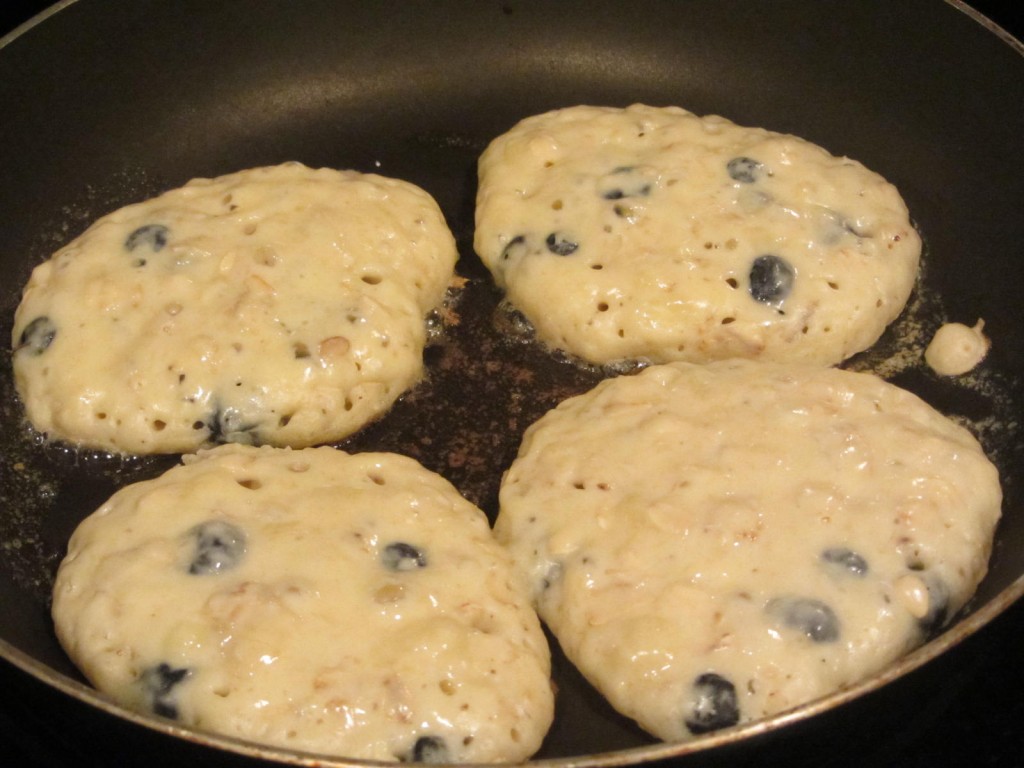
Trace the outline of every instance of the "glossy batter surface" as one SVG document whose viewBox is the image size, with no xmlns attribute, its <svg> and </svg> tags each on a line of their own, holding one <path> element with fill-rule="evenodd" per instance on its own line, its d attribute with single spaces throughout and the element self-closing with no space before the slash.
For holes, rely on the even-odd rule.
<svg viewBox="0 0 1024 768">
<path fill-rule="evenodd" d="M 550 724 L 553 706 L 548 648 L 523 583 L 514 576 L 508 554 L 493 540 L 486 517 L 444 480 L 406 457 L 384 453 L 348 454 L 327 447 L 296 450 L 231 445 L 193 455 L 161 477 L 123 488 L 76 530 L 55 582 L 53 612 L 58 637 L 70 656 L 94 685 L 130 706 L 200 728 L 270 745 L 350 757 L 425 762 L 484 762 L 525 760 L 538 748 Z"/>
<path fill-rule="evenodd" d="M 493 141 L 479 160 L 475 247 L 512 305 L 526 316 L 543 342 L 590 362 L 604 364 L 627 360 L 703 362 L 732 357 L 834 364 L 871 345 L 905 305 L 916 279 L 921 243 L 899 193 L 885 179 L 850 158 L 838 157 L 798 137 L 738 125 L 718 116 L 699 117 L 679 108 L 635 105 L 625 109 L 578 106 L 527 118 Z"/>
<path fill-rule="evenodd" d="M 519 454 L 503 481 L 496 532 L 532 585 L 538 609 L 571 660 L 618 710 L 663 740 L 684 739 L 793 708 L 867 677 L 923 641 L 965 604 L 985 572 L 1002 500 L 998 474 L 972 435 L 912 395 L 869 374 L 749 361 L 723 361 L 702 366 L 680 363 L 651 367 L 637 375 L 605 380 L 589 393 L 565 401 L 528 429 Z"/>
<path fill-rule="evenodd" d="M 194 181 L 153 199 L 110 213 L 34 270 L 16 313 L 12 341 L 17 386 L 32 425 L 47 436 L 77 445 L 124 453 L 175 453 L 223 442 L 303 446 L 339 440 L 378 416 L 421 377 L 426 314 L 442 303 L 457 257 L 454 241 L 435 202 L 421 189 L 405 182 L 353 172 L 311 168 L 293 163 Z"/>
<path fill-rule="evenodd" d="M 969 326 L 959 323 L 946 323 L 938 329 L 925 351 L 925 360 L 929 367 L 941 376 L 953 376 L 962 375 L 969 372 L 982 362 L 989 350 L 992 342 L 983 334 L 984 322 L 980 318 L 974 326 Z"/>
</svg>

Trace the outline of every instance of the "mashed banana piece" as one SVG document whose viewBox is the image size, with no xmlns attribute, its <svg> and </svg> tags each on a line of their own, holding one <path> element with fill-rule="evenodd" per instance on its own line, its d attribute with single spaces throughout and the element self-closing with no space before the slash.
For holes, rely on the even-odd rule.
<svg viewBox="0 0 1024 768">
<path fill-rule="evenodd" d="M 13 361 L 18 390 L 33 426 L 50 437 L 83 446 L 124 453 L 175 453 L 223 442 L 301 446 L 338 441 L 378 416 L 421 377 L 426 314 L 442 303 L 457 257 L 454 240 L 436 203 L 426 192 L 406 182 L 351 171 L 313 170 L 295 162 L 199 180 L 103 217 L 33 272 L 15 316 Z"/>
<path fill-rule="evenodd" d="M 732 357 L 834 364 L 873 344 L 904 307 L 915 282 L 922 244 L 899 194 L 885 179 L 850 158 L 832 156 L 822 148 L 794 136 L 740 126 L 718 116 L 699 117 L 680 108 L 637 105 L 622 109 L 581 105 L 527 118 L 493 141 L 480 158 L 474 246 L 512 305 L 527 317 L 542 342 L 598 365 L 626 360 L 703 362 Z"/>
<path fill-rule="evenodd" d="M 56 579 L 52 612 L 61 644 L 91 682 L 128 706 L 178 720 L 183 724 L 269 745 L 349 757 L 426 762 L 521 761 L 537 750 L 553 716 L 548 647 L 522 582 L 514 578 L 508 554 L 494 541 L 486 517 L 440 477 L 405 457 L 384 453 L 348 454 L 327 447 L 300 450 L 230 445 L 198 453 L 160 477 L 123 488 L 77 528 Z"/>
<path fill-rule="evenodd" d="M 869 374 L 751 361 L 724 361 L 701 366 L 684 363 L 650 367 L 638 375 L 606 380 L 589 393 L 567 400 L 530 427 L 502 485 L 496 532 L 531 583 L 538 610 L 572 661 L 619 711 L 662 740 L 684 739 L 790 709 L 864 679 L 923 641 L 965 604 L 986 571 L 1002 500 L 998 474 L 971 434 L 912 395 Z"/>
</svg>

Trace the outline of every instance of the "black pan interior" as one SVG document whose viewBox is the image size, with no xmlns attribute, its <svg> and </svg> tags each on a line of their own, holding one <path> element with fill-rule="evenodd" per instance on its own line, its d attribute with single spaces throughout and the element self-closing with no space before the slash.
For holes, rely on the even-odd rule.
<svg viewBox="0 0 1024 768">
<path fill-rule="evenodd" d="M 1024 130 L 1024 81 L 1021 54 L 953 6 L 936 0 L 859 0 L 855 3 L 728 0 L 665 2 L 338 2 L 78 0 L 0 50 L 0 145 L 4 170 L 0 188 L 0 333 L 8 337 L 19 292 L 33 266 L 103 213 L 189 180 L 287 160 L 399 176 L 422 186 L 440 202 L 460 245 L 459 273 L 470 280 L 454 305 L 462 321 L 426 354 L 431 377 L 379 423 L 341 445 L 347 449 L 391 449 L 414 455 L 494 516 L 499 471 L 512 460 L 523 428 L 564 397 L 588 388 L 601 377 L 503 333 L 498 295 L 472 251 L 475 160 L 489 140 L 526 115 L 571 104 L 672 104 L 802 136 L 878 170 L 900 188 L 926 241 L 925 267 L 914 305 L 877 346 L 853 363 L 878 369 L 976 430 L 1001 470 L 1007 503 L 989 575 L 965 615 L 988 609 L 988 619 L 1024 590 L 1024 518 L 1019 487 L 1024 475 L 1024 444 L 1017 421 L 1024 401 L 1024 345 L 1019 334 L 1019 297 L 1024 286 L 1021 141 Z M 54 571 L 74 525 L 119 486 L 165 470 L 176 458 L 117 458 L 79 453 L 35 439 L 25 430 L 7 364 L 0 371 L 0 636 L 20 664 L 81 680 L 57 645 L 48 620 L 48 595 Z M 540 757 L 574 756 L 647 745 L 651 740 L 609 710 L 560 658 L 556 658 L 563 710 Z M 972 323 L 981 316 L 995 344 L 981 370 L 967 380 L 940 380 L 918 362 L 922 342 L 946 319 Z"/>
</svg>

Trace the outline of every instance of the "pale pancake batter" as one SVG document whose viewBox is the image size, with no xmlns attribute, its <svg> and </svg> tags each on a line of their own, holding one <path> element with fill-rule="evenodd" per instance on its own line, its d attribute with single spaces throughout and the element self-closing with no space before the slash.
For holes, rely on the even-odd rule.
<svg viewBox="0 0 1024 768">
<path fill-rule="evenodd" d="M 405 182 L 351 171 L 317 170 L 291 163 L 190 182 L 181 188 L 106 215 L 34 271 L 15 316 L 13 361 L 18 389 L 31 424 L 49 437 L 86 447 L 124 453 L 184 452 L 222 441 L 302 446 L 339 440 L 378 416 L 421 377 L 426 315 L 443 302 L 458 253 L 439 207 L 425 191 Z"/>
<path fill-rule="evenodd" d="M 834 364 L 872 345 L 905 305 L 915 282 L 922 245 L 898 191 L 877 173 L 794 136 L 740 126 L 718 116 L 699 117 L 679 108 L 635 105 L 625 109 L 579 106 L 527 118 L 493 141 L 480 158 L 474 247 L 513 306 L 526 316 L 541 341 L 591 363 L 604 364 L 630 360 L 703 362 L 732 357 Z"/>
<path fill-rule="evenodd" d="M 605 380 L 589 393 L 565 401 L 530 428 L 502 486 L 496 532 L 532 584 L 538 609 L 569 657 L 617 709 L 663 740 L 684 739 L 790 709 L 866 678 L 922 642 L 961 609 L 985 573 L 1002 500 L 997 472 L 971 434 L 910 394 L 871 375 L 838 370 L 737 360 L 698 365 L 683 363 L 654 366 L 637 375 Z"/>
<path fill-rule="evenodd" d="M 425 762 L 524 761 L 538 748 L 553 716 L 548 647 L 523 583 L 514 577 L 507 553 L 493 539 L 486 517 L 442 478 L 402 455 L 375 453 L 349 455 L 331 448 L 287 449 L 230 445 L 198 453 L 161 477 L 125 487 L 77 528 L 55 582 L 53 612 L 59 641 L 89 680 L 124 704 L 199 728 L 270 745 L 349 757 Z"/>
<path fill-rule="evenodd" d="M 984 321 L 979 319 L 973 327 L 960 323 L 946 323 L 938 329 L 925 351 L 925 361 L 938 375 L 949 376 L 956 376 L 968 373 L 981 363 L 988 353 L 991 343 L 983 333 Z"/>
</svg>

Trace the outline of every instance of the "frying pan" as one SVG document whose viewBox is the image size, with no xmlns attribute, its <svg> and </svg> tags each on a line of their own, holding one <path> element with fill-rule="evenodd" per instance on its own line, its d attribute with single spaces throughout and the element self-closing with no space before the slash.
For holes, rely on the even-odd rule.
<svg viewBox="0 0 1024 768">
<path fill-rule="evenodd" d="M 609 709 L 554 648 L 559 714 L 536 764 L 555 766 L 615 766 L 662 761 L 690 765 L 759 764 L 785 759 L 788 765 L 883 765 L 879 739 L 896 734 L 900 759 L 921 754 L 922 709 L 985 727 L 993 710 L 978 683 L 1011 688 L 1021 679 L 1008 670 L 992 683 L 993 659 L 1012 647 L 986 625 L 1022 619 L 1014 602 L 1024 591 L 1024 435 L 1018 422 L 1024 400 L 1024 342 L 1018 332 L 1024 277 L 1024 179 L 1019 156 L 1024 129 L 1024 47 L 963 6 L 934 0 L 859 0 L 855 2 L 712 0 L 406 2 L 81 0 L 66 4 L 0 46 L 0 213 L 0 335 L 9 339 L 13 310 L 32 267 L 104 212 L 198 177 L 295 159 L 311 165 L 379 172 L 418 183 L 439 200 L 460 245 L 459 273 L 470 281 L 456 306 L 462 322 L 425 353 L 430 377 L 379 422 L 340 445 L 347 450 L 374 448 L 406 452 L 449 479 L 494 518 L 499 472 L 514 456 L 522 429 L 563 398 L 589 388 L 600 377 L 504 335 L 495 310 L 500 298 L 471 249 L 476 158 L 489 140 L 528 114 L 575 104 L 671 104 L 800 135 L 880 172 L 900 188 L 925 241 L 925 265 L 912 305 L 878 344 L 851 364 L 878 370 L 974 429 L 1001 471 L 1006 501 L 989 574 L 956 622 L 900 663 L 855 688 L 763 722 L 684 744 L 658 744 Z M 110 765 L 348 765 L 195 732 L 123 710 L 86 684 L 56 644 L 47 606 L 54 572 L 75 524 L 121 485 L 158 474 L 177 459 L 102 456 L 41 442 L 26 430 L 6 363 L 0 375 L 0 641 L 5 686 L 2 751 L 25 735 L 39 764 Z M 973 321 L 983 316 L 994 348 L 975 375 L 941 380 L 920 363 L 921 347 L 944 320 Z M 1024 752 L 1019 738 L 1001 744 L 1014 765 Z M 981 710 L 980 722 L 961 709 L 961 701 Z M 1004 710 L 1024 716 L 1019 695 Z"/>
</svg>

